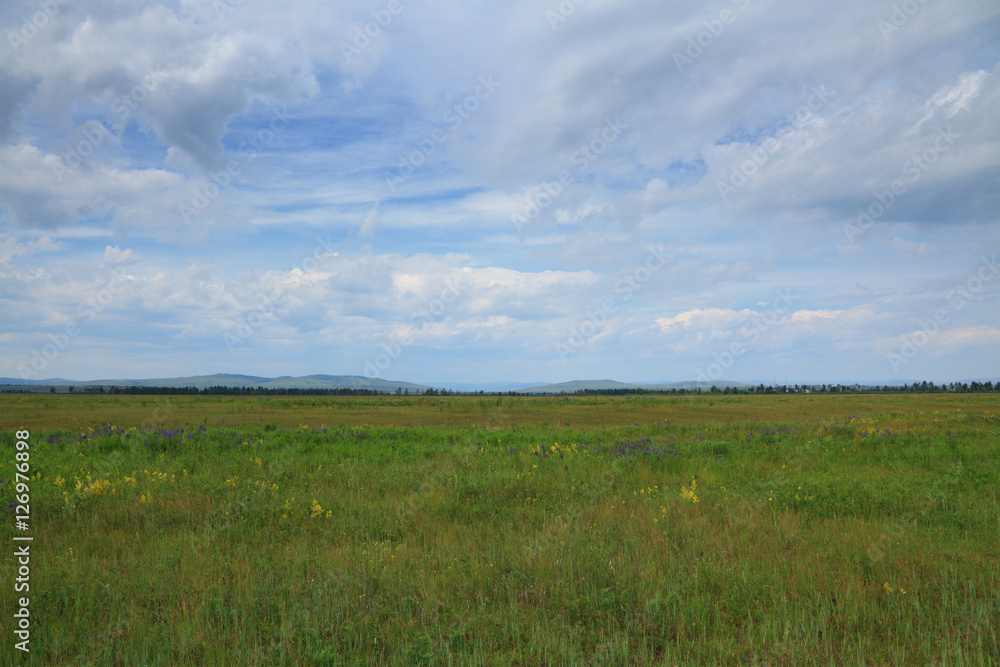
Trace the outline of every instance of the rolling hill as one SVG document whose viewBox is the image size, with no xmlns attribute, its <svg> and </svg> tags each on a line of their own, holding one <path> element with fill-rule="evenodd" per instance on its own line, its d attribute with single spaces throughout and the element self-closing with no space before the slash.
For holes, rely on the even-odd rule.
<svg viewBox="0 0 1000 667">
<path fill-rule="evenodd" d="M 579 380 L 573 381 L 525 388 L 516 390 L 518 393 L 535 394 L 570 393 L 585 390 L 616 390 L 641 389 L 655 391 L 675 389 L 710 389 L 713 385 L 721 389 L 728 387 L 747 388 L 749 385 L 743 383 L 722 381 L 708 382 L 695 381 L 657 384 L 627 383 L 611 380 Z"/>
<path fill-rule="evenodd" d="M 273 378 L 236 374 L 214 374 L 210 375 L 170 378 L 132 379 L 105 379 L 85 381 L 75 381 L 60 379 L 34 380 L 23 380 L 12 378 L 0 378 L 0 385 L 78 387 L 91 386 L 116 387 L 193 387 L 200 389 L 219 386 L 226 387 L 301 388 L 324 389 L 338 389 L 342 388 L 375 390 L 389 392 L 394 392 L 398 389 L 407 390 L 411 392 L 424 392 L 428 386 L 411 383 L 348 375 L 311 375 L 298 377 L 284 376 Z"/>
</svg>

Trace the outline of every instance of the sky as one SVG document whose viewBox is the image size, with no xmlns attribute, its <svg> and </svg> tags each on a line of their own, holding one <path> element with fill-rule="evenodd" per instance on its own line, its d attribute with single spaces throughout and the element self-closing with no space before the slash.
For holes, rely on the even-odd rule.
<svg viewBox="0 0 1000 667">
<path fill-rule="evenodd" d="M 1000 3 L 990 0 L 664 2 L 660 0 L 266 2 L 250 0 L 115 1 L 12 0 L 0 8 L 0 376 L 28 379 L 154 378 L 218 373 L 362 375 L 431 384 L 612 378 L 632 382 L 723 380 L 771 384 L 1000 378 Z"/>
</svg>

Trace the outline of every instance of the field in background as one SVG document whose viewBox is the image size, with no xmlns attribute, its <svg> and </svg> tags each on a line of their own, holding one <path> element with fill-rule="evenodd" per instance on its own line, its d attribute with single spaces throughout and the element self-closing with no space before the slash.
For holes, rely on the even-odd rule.
<svg viewBox="0 0 1000 667">
<path fill-rule="evenodd" d="M 302 424 L 317 426 L 348 426 L 364 424 L 387 426 L 458 426 L 505 427 L 540 425 L 586 428 L 648 424 L 666 420 L 675 423 L 704 423 L 862 417 L 902 414 L 916 423 L 934 424 L 935 412 L 956 410 L 995 415 L 1000 411 L 999 394 L 875 394 L 836 394 L 660 396 L 546 396 L 352 397 L 108 396 L 90 395 L 0 394 L 0 426 L 9 430 L 20 424 L 45 429 L 98 426 L 107 423 L 119 426 L 275 426 L 295 428 Z"/>
<path fill-rule="evenodd" d="M 1000 664 L 1000 399 L 995 395 L 894 395 L 638 397 L 303 397 L 1 396 L 4 495 L 13 501 L 14 429 L 31 430 L 32 652 L 22 665 L 295 664 Z M 2 663 L 15 653 L 11 613 L 0 619 Z M 7 548 L 0 564 L 4 582 L 14 581 L 16 561 Z"/>
</svg>

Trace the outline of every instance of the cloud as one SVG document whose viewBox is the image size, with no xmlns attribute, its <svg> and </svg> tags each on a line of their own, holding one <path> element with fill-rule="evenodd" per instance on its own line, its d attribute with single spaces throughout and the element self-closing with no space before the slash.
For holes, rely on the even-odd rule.
<svg viewBox="0 0 1000 667">
<path fill-rule="evenodd" d="M 7 144 L 12 137 L 14 124 L 21 114 L 21 109 L 30 99 L 40 81 L 40 77 L 13 72 L 5 68 L 0 68 L 0 88 L 5 92 L 0 98 L 0 144 Z"/>
<path fill-rule="evenodd" d="M 985 70 L 979 70 L 975 72 L 963 72 L 956 84 L 945 86 L 937 92 L 925 103 L 926 113 L 917 124 L 915 129 L 918 129 L 939 111 L 943 111 L 945 118 L 952 118 L 961 111 L 969 109 L 969 103 L 979 95 L 985 81 L 989 75 Z"/>
<path fill-rule="evenodd" d="M 365 216 L 359 231 L 359 235 L 363 238 L 370 238 L 379 227 L 381 223 L 378 213 L 378 208 L 379 202 L 376 201 L 368 211 Z"/>
<path fill-rule="evenodd" d="M 7 235 L 0 237 L 0 263 L 7 263 L 12 257 L 48 252 L 55 252 L 61 248 L 62 244 L 54 241 L 47 235 L 43 234 L 37 240 L 31 241 L 26 244 L 19 243 L 17 238 L 13 236 Z"/>
<path fill-rule="evenodd" d="M 776 289 L 792 289 L 798 299 L 729 371 L 752 376 L 786 364 L 793 374 L 871 373 L 891 344 L 940 303 L 986 249 L 999 247 L 1000 57 L 994 38 L 1000 7 L 989 2 L 925 3 L 900 29 L 882 34 L 892 8 L 854 0 L 836 6 L 761 0 L 707 4 L 590 0 L 553 25 L 545 11 L 557 5 L 470 8 L 403 2 L 401 11 L 369 29 L 379 6 L 302 1 L 294 13 L 276 4 L 141 1 L 61 6 L 31 38 L 0 50 L 0 289 L 17 328 L 4 345 L 21 357 L 108 279 L 108 271 L 129 269 L 128 287 L 78 341 L 81 356 L 65 355 L 66 373 L 96 367 L 100 346 L 115 344 L 130 371 L 150 349 L 148 367 L 201 369 L 207 359 L 239 372 L 360 364 L 372 350 L 410 329 L 416 342 L 391 367 L 418 380 L 450 366 L 457 373 L 574 375 L 690 379 L 722 346 L 741 341 L 767 313 Z M 928 372 L 978 373 L 981 342 L 998 323 L 982 302 L 970 300 L 948 331 L 934 341 L 940 351 L 912 362 Z M 554 346 L 610 298 L 620 307 L 571 359 L 559 360 Z M 626 301 L 616 287 L 644 264 L 650 246 L 671 258 Z M 436 301 L 451 280 L 464 286 L 440 316 L 415 331 L 412 316 Z M 16 0 L 0 7 L 0 20 L 14 30 L 39 9 L 34 0 Z M 232 353 L 221 337 L 255 311 L 263 320 Z M 488 96 L 475 94 L 484 79 L 499 83 Z M 260 299 L 285 296 L 260 315 Z M 398 183 L 401 161 L 413 171 Z M 716 26 L 723 8 L 734 20 Z M 859 235 L 846 230 L 868 217 Z"/>
<path fill-rule="evenodd" d="M 24 245 L 19 243 L 15 237 L 11 236 L 5 236 L 0 239 L 0 263 L 7 263 L 12 257 L 17 256 L 24 255 L 27 251 Z"/>
<path fill-rule="evenodd" d="M 104 258 L 104 263 L 110 265 L 124 265 L 133 264 L 142 259 L 134 254 L 130 248 L 123 251 L 117 246 L 109 245 L 105 247 Z"/>
</svg>

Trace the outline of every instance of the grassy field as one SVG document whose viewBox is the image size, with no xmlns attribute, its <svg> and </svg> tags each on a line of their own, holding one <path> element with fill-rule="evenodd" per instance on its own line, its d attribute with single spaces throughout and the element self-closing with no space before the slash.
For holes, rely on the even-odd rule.
<svg viewBox="0 0 1000 667">
<path fill-rule="evenodd" d="M 678 424 L 741 423 L 747 421 L 787 422 L 815 418 L 829 418 L 906 416 L 924 425 L 932 424 L 950 410 L 995 415 L 1000 411 L 1000 397 L 996 394 L 901 394 L 840 394 L 635 396 L 453 397 L 273 397 L 171 396 L 0 394 L 2 427 L 9 429 L 19 424 L 41 429 L 85 428 L 107 424 L 125 427 L 187 426 L 275 426 L 296 428 L 303 424 L 315 426 L 468 426 L 488 428 L 544 425 L 583 428 L 644 425 L 665 420 Z"/>
<path fill-rule="evenodd" d="M 30 429 L 31 654 L 15 651 L 13 617 L 17 563 L 8 546 L 0 563 L 7 590 L 0 630 L 4 665 L 735 664 L 998 665 L 1000 656 L 1000 396 L 902 394 L 681 397 L 246 398 L 0 395 L 3 493 L 14 503 L 15 429 Z M 14 534 L 13 504 L 4 531 Z"/>
</svg>

